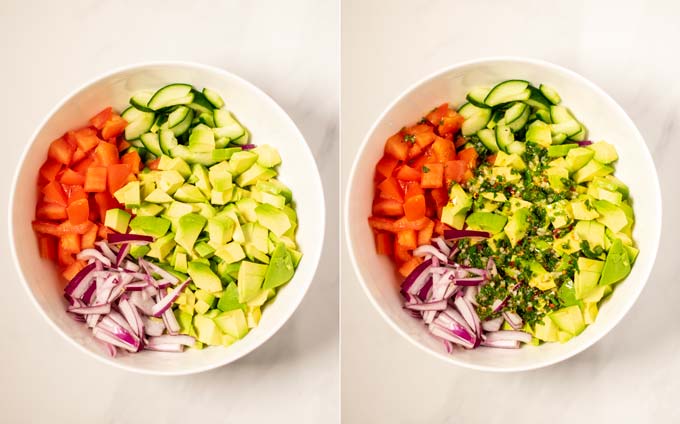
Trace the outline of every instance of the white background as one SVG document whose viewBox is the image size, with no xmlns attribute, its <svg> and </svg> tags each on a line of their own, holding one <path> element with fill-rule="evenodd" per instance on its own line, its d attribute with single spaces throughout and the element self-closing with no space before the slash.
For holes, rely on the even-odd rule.
<svg viewBox="0 0 680 424">
<path fill-rule="evenodd" d="M 288 112 L 304 134 L 316 158 L 325 185 L 328 212 L 325 253 L 310 291 L 290 321 L 266 345 L 235 363 L 200 375 L 172 378 L 141 376 L 111 368 L 83 354 L 58 336 L 36 312 L 18 278 L 8 252 L 6 208 L 0 208 L 0 267 L 1 273 L 0 318 L 3 322 L 0 346 L 0 423 L 139 423 L 254 423 L 267 422 L 338 423 L 338 285 L 337 222 L 338 151 L 339 5 L 334 1 L 239 2 L 195 1 L 48 1 L 4 0 L 0 2 L 0 79 L 3 83 L 0 116 L 3 152 L 0 156 L 0 187 L 7 205 L 13 173 L 28 139 L 45 114 L 64 96 L 88 80 L 115 67 L 148 60 L 188 60 L 221 67 L 247 79 L 264 90 Z"/>
<path fill-rule="evenodd" d="M 672 1 L 433 1 L 343 0 L 341 109 L 342 183 L 346 182 L 355 153 L 368 129 L 386 106 L 406 88 L 429 73 L 461 61 L 492 55 L 521 55 L 550 61 L 574 70 L 599 85 L 623 106 L 641 131 L 655 159 L 662 186 L 664 209 L 663 233 L 659 255 L 650 281 L 633 309 L 613 331 L 593 347 L 566 362 L 538 371 L 502 375 L 468 370 L 445 364 L 409 343 L 387 325 L 365 297 L 346 255 L 342 257 L 341 324 L 342 422 L 353 423 L 625 423 L 680 423 L 680 339 L 678 262 L 678 186 L 680 147 L 680 62 L 678 55 L 680 4 Z"/>
</svg>

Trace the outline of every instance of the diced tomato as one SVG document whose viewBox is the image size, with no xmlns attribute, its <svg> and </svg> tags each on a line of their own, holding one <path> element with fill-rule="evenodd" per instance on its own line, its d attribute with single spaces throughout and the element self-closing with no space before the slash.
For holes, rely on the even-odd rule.
<svg viewBox="0 0 680 424">
<path fill-rule="evenodd" d="M 448 103 L 444 103 L 436 108 L 426 115 L 426 119 L 434 126 L 436 127 L 440 125 L 442 119 L 445 115 L 449 109 L 448 107 Z"/>
<path fill-rule="evenodd" d="M 93 225 L 87 232 L 82 235 L 81 240 L 81 248 L 84 249 L 90 248 L 94 248 L 94 244 L 97 238 L 98 231 L 99 229 L 97 225 Z"/>
<path fill-rule="evenodd" d="M 404 217 L 393 222 L 392 227 L 391 226 L 393 232 L 398 232 L 404 230 L 421 230 L 431 221 L 429 218 L 425 217 L 417 220 L 411 221 Z"/>
<path fill-rule="evenodd" d="M 376 172 L 384 178 L 387 178 L 391 176 L 394 170 L 398 163 L 398 160 L 390 156 L 384 155 L 380 160 L 376 166 Z"/>
<path fill-rule="evenodd" d="M 66 280 L 70 281 L 86 266 L 86 262 L 81 260 L 77 260 L 69 265 L 63 270 L 62 275 Z"/>
<path fill-rule="evenodd" d="M 96 148 L 95 148 L 93 156 L 96 164 L 100 166 L 104 166 L 107 167 L 111 165 L 119 163 L 118 152 L 117 147 L 113 144 L 106 142 L 100 142 Z"/>
<path fill-rule="evenodd" d="M 102 224 L 102 225 L 99 226 L 97 236 L 98 234 L 98 237 L 104 240 L 108 240 L 108 235 L 114 232 L 114 231 Z"/>
<path fill-rule="evenodd" d="M 410 143 L 404 140 L 404 135 L 400 132 L 387 139 L 385 146 L 385 153 L 391 156 L 396 159 L 404 161 L 408 158 L 408 152 L 410 145 Z"/>
<path fill-rule="evenodd" d="M 137 151 L 128 152 L 121 157 L 121 163 L 128 164 L 132 172 L 136 174 L 140 172 L 141 168 L 141 159 Z"/>
<path fill-rule="evenodd" d="M 130 165 L 126 164 L 117 164 L 113 165 L 110 165 L 107 169 L 108 191 L 112 194 L 122 187 L 127 183 L 127 177 L 131 174 L 131 170 Z"/>
<path fill-rule="evenodd" d="M 442 188 L 438 188 L 430 190 L 430 194 L 434 202 L 437 209 L 443 208 L 448 202 L 448 193 L 445 187 L 440 187 Z"/>
<path fill-rule="evenodd" d="M 89 220 L 89 204 L 87 199 L 80 199 L 68 204 L 70 205 L 66 208 L 68 216 L 69 222 L 74 225 L 83 223 Z"/>
<path fill-rule="evenodd" d="M 434 221 L 430 221 L 427 226 L 418 232 L 417 241 L 419 246 L 429 244 L 431 243 L 431 241 L 435 225 Z"/>
<path fill-rule="evenodd" d="M 96 132 L 94 129 L 87 127 L 89 128 L 83 128 L 73 132 L 73 135 L 79 149 L 80 149 L 84 152 L 88 152 L 97 147 L 102 140 L 98 137 Z"/>
<path fill-rule="evenodd" d="M 415 143 L 414 144 L 410 146 L 408 151 L 407 158 L 410 160 L 415 158 L 423 154 L 424 148 L 419 145 Z"/>
<path fill-rule="evenodd" d="M 60 183 L 68 185 L 82 185 L 85 181 L 85 177 L 81 174 L 74 171 L 68 168 L 62 173 L 60 179 Z"/>
<path fill-rule="evenodd" d="M 73 253 L 67 251 L 62 248 L 61 243 L 59 243 L 58 246 L 57 251 L 58 263 L 63 267 L 69 266 L 75 262 L 75 259 Z"/>
<path fill-rule="evenodd" d="M 61 184 L 57 181 L 53 181 L 45 185 L 41 190 L 44 196 L 44 201 L 54 203 L 64 206 L 68 205 L 67 204 L 67 197 L 65 193 Z"/>
<path fill-rule="evenodd" d="M 421 178 L 421 186 L 424 188 L 437 188 L 442 187 L 443 183 L 443 165 L 438 163 L 433 163 L 424 166 L 424 171 Z"/>
<path fill-rule="evenodd" d="M 418 182 L 408 182 L 405 186 L 405 199 L 407 199 L 424 194 L 423 190 Z"/>
<path fill-rule="evenodd" d="M 75 233 L 68 233 L 60 237 L 59 242 L 59 248 L 67 252 L 75 254 L 79 253 L 81 249 L 80 246 L 80 235 Z"/>
<path fill-rule="evenodd" d="M 466 170 L 463 177 L 463 182 L 466 182 L 473 178 L 474 174 L 473 173 L 470 169 L 466 169 Z"/>
<path fill-rule="evenodd" d="M 84 190 L 82 186 L 78 185 L 72 185 L 68 186 L 64 187 L 68 197 L 68 203 L 69 205 L 75 201 L 82 199 L 87 199 L 87 194 Z"/>
<path fill-rule="evenodd" d="M 398 201 L 403 202 L 404 200 L 402 190 L 397 180 L 393 177 L 389 177 L 379 184 L 378 187 L 381 197 Z"/>
<path fill-rule="evenodd" d="M 77 163 L 84 159 L 88 156 L 88 153 L 78 148 L 75 149 L 72 159 L 72 165 Z"/>
<path fill-rule="evenodd" d="M 404 213 L 407 219 L 412 221 L 420 219 L 424 217 L 426 212 L 426 205 L 425 198 L 423 194 L 419 194 L 411 197 L 406 200 L 403 206 Z"/>
<path fill-rule="evenodd" d="M 88 221 L 78 224 L 72 224 L 67 220 L 58 225 L 58 230 L 62 236 L 65 234 L 76 234 L 81 235 L 89 231 L 94 224 L 92 222 Z"/>
<path fill-rule="evenodd" d="M 43 220 L 62 220 L 67 218 L 67 211 L 65 206 L 55 203 L 39 202 L 36 208 L 36 218 Z"/>
<path fill-rule="evenodd" d="M 116 114 L 113 114 L 109 120 L 105 124 L 101 131 L 102 137 L 107 140 L 112 139 L 123 133 L 127 124 L 127 123 L 123 118 Z"/>
<path fill-rule="evenodd" d="M 100 219 L 103 220 L 106 214 L 106 211 L 110 209 L 117 208 L 119 204 L 108 191 L 94 194 L 94 198 L 98 208 Z"/>
<path fill-rule="evenodd" d="M 131 144 L 124 139 L 121 138 L 118 142 L 118 143 L 117 147 L 119 152 L 121 152 L 125 150 L 131 146 Z"/>
<path fill-rule="evenodd" d="M 394 226 L 394 220 L 388 218 L 376 217 L 372 216 L 368 218 L 369 226 L 375 230 L 393 232 L 395 231 Z"/>
<path fill-rule="evenodd" d="M 412 257 L 411 252 L 410 254 L 410 249 L 404 247 L 398 244 L 396 239 L 395 237 L 393 250 L 394 252 L 394 256 L 398 263 L 402 263 L 411 259 Z"/>
<path fill-rule="evenodd" d="M 406 277 L 414 271 L 416 267 L 422 263 L 423 259 L 419 257 L 412 257 L 405 262 L 399 267 L 398 271 L 401 276 Z"/>
<path fill-rule="evenodd" d="M 55 161 L 67 166 L 70 164 L 76 147 L 72 145 L 62 137 L 53 141 L 50 146 L 48 152 L 48 157 Z"/>
<path fill-rule="evenodd" d="M 463 160 L 466 162 L 469 169 L 475 169 L 477 166 L 477 161 L 478 155 L 476 150 L 472 147 L 461 150 L 458 154 L 459 159 Z"/>
<path fill-rule="evenodd" d="M 389 256 L 392 255 L 393 249 L 393 237 L 391 233 L 385 232 L 378 232 L 375 236 L 376 249 L 377 253 L 381 255 L 385 255 Z"/>
<path fill-rule="evenodd" d="M 398 170 L 395 176 L 398 180 L 405 181 L 420 181 L 421 177 L 421 171 L 404 164 Z"/>
<path fill-rule="evenodd" d="M 418 246 L 417 243 L 417 234 L 415 230 L 402 230 L 397 233 L 397 243 L 402 246 L 409 249 L 414 249 Z"/>
<path fill-rule="evenodd" d="M 39 249 L 41 257 L 46 259 L 53 260 L 53 261 L 57 259 L 57 240 L 55 237 L 44 235 L 38 235 Z"/>
<path fill-rule="evenodd" d="M 448 161 L 456 159 L 456 150 L 454 144 L 450 141 L 446 139 L 438 136 L 432 146 L 433 152 L 439 163 L 444 163 Z"/>
<path fill-rule="evenodd" d="M 451 227 L 444 223 L 438 220 L 435 223 L 434 231 L 436 235 L 442 236 L 446 230 L 452 229 Z"/>
<path fill-rule="evenodd" d="M 94 161 L 95 160 L 91 157 L 89 156 L 71 166 L 73 167 L 70 168 L 77 172 L 84 175 L 87 173 L 87 169 L 91 167 L 93 165 Z"/>
<path fill-rule="evenodd" d="M 467 139 L 464 137 L 460 135 L 455 139 L 455 140 L 454 144 L 456 148 L 460 148 L 461 147 L 465 144 L 467 143 Z"/>
<path fill-rule="evenodd" d="M 447 186 L 451 184 L 451 182 L 455 182 L 459 183 L 463 181 L 464 175 L 467 170 L 467 162 L 464 160 L 455 160 L 451 161 L 447 161 L 445 165 L 445 178 Z"/>
<path fill-rule="evenodd" d="M 62 164 L 52 159 L 48 159 L 40 168 L 40 175 L 48 181 L 54 181 L 61 170 Z"/>
<path fill-rule="evenodd" d="M 444 136 L 445 135 L 457 133 L 460 129 L 465 119 L 455 111 L 451 110 L 448 110 L 445 116 L 441 119 L 441 123 L 438 127 L 438 131 L 440 135 Z"/>
<path fill-rule="evenodd" d="M 99 130 L 103 128 L 105 123 L 111 118 L 112 114 L 112 107 L 107 107 L 101 111 L 96 115 L 89 120 L 90 124 Z"/>
<path fill-rule="evenodd" d="M 395 200 L 389 199 L 378 199 L 374 202 L 372 210 L 374 215 L 381 216 L 396 217 L 400 217 L 404 215 L 404 211 L 403 204 Z"/>
<path fill-rule="evenodd" d="M 158 165 L 160 161 L 160 158 L 156 158 L 156 159 L 149 161 L 146 163 L 146 167 L 147 167 L 151 170 L 156 170 L 158 169 Z"/>
<path fill-rule="evenodd" d="M 106 191 L 107 185 L 107 168 L 102 166 L 92 166 L 87 168 L 85 181 L 84 188 L 86 192 L 102 192 Z"/>
</svg>

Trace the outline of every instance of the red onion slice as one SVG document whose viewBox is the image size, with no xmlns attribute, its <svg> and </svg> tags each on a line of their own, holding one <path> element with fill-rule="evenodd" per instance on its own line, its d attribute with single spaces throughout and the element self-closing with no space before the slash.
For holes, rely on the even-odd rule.
<svg viewBox="0 0 680 424">
<path fill-rule="evenodd" d="M 165 335 L 161 336 L 151 337 L 150 336 L 148 344 L 150 345 L 179 344 L 184 345 L 190 347 L 195 344 L 195 338 L 187 335 Z"/>
<path fill-rule="evenodd" d="M 188 285 L 191 280 L 188 279 L 176 287 L 166 295 L 156 304 L 152 308 L 152 316 L 157 317 L 161 317 L 171 306 L 181 293 Z"/>
<path fill-rule="evenodd" d="M 153 241 L 153 237 L 144 235 L 130 234 L 124 234 L 114 233 L 108 235 L 107 239 L 108 243 L 113 245 L 118 244 L 126 243 L 141 244 L 147 244 Z"/>
</svg>

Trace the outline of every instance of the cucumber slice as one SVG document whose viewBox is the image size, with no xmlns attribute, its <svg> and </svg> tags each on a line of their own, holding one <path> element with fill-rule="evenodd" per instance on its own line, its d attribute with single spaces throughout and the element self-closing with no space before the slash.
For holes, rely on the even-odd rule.
<svg viewBox="0 0 680 424">
<path fill-rule="evenodd" d="M 135 107 L 140 110 L 148 112 L 153 112 L 153 109 L 148 108 L 148 104 L 150 100 L 154 95 L 154 91 L 150 90 L 143 90 L 134 94 L 130 99 L 130 103 Z"/>
<path fill-rule="evenodd" d="M 515 154 L 522 155 L 525 151 L 526 149 L 525 142 L 516 141 L 512 143 L 507 147 L 507 152 L 510 154 Z"/>
<path fill-rule="evenodd" d="M 174 127 L 181 123 L 186 118 L 190 111 L 189 107 L 184 106 L 180 106 L 168 115 L 167 122 L 167 126 L 170 128 Z"/>
<path fill-rule="evenodd" d="M 490 120 L 487 124 L 487 128 L 492 129 L 494 129 L 496 125 L 500 122 L 504 122 L 504 111 L 500 109 L 495 109 Z"/>
<path fill-rule="evenodd" d="M 206 100 L 212 104 L 215 108 L 221 108 L 224 106 L 224 102 L 221 96 L 216 92 L 207 88 L 204 88 L 202 92 Z"/>
<path fill-rule="evenodd" d="M 540 109 L 536 111 L 536 118 L 548 124 L 552 124 L 552 121 L 550 113 L 548 109 Z"/>
<path fill-rule="evenodd" d="M 161 156 L 163 152 L 161 149 L 158 135 L 154 133 L 149 132 L 141 135 L 140 139 L 146 149 L 150 152 L 156 156 Z"/>
<path fill-rule="evenodd" d="M 193 101 L 192 86 L 188 84 L 170 84 L 159 89 L 148 102 L 148 108 L 155 110 L 171 106 L 190 103 Z"/>
<path fill-rule="evenodd" d="M 169 155 L 174 147 L 178 146 L 178 142 L 172 130 L 168 129 L 161 129 L 159 133 L 159 142 L 160 148 L 164 154 Z"/>
<path fill-rule="evenodd" d="M 482 109 L 468 102 L 464 104 L 459 108 L 457 112 L 466 119 L 468 119 L 469 118 Z"/>
<path fill-rule="evenodd" d="M 571 140 L 574 141 L 582 141 L 586 139 L 587 137 L 587 130 L 583 124 L 580 124 L 580 131 L 576 134 L 568 138 Z"/>
<path fill-rule="evenodd" d="M 244 132 L 243 128 L 226 109 L 215 109 L 213 112 L 213 117 L 216 127 L 214 131 L 216 138 L 226 137 L 232 140 L 240 137 Z"/>
<path fill-rule="evenodd" d="M 214 108 L 212 104 L 208 101 L 202 92 L 196 90 L 192 90 L 192 94 L 194 95 L 194 100 L 187 106 L 194 110 L 197 114 L 204 113 L 212 113 Z"/>
<path fill-rule="evenodd" d="M 125 110 L 121 116 L 124 119 L 128 122 L 124 133 L 126 140 L 133 140 L 138 138 L 143 134 L 149 131 L 155 122 L 155 114 L 152 112 L 146 112 L 139 110 L 134 107 L 130 107 Z"/>
<path fill-rule="evenodd" d="M 553 105 L 557 105 L 561 102 L 561 98 L 557 92 L 557 91 L 550 87 L 545 85 L 546 84 L 541 84 L 539 88 L 540 91 L 546 99 L 548 99 Z"/>
<path fill-rule="evenodd" d="M 182 135 L 188 131 L 191 126 L 194 114 L 194 110 L 189 110 L 189 112 L 183 121 L 176 125 L 177 126 L 169 127 L 166 122 L 163 127 L 168 128 L 172 131 L 175 136 L 178 137 Z"/>
<path fill-rule="evenodd" d="M 193 152 L 186 146 L 180 144 L 172 149 L 171 156 L 180 158 L 189 164 L 200 164 L 206 166 L 210 166 L 216 163 L 230 159 L 233 154 L 238 151 L 241 151 L 241 148 L 214 149 L 212 152 Z"/>
<path fill-rule="evenodd" d="M 495 131 L 496 141 L 500 150 L 507 151 L 508 146 L 514 142 L 514 134 L 507 125 L 500 123 L 496 126 Z"/>
<path fill-rule="evenodd" d="M 550 128 L 550 125 L 545 123 L 541 121 L 533 121 L 529 126 L 526 133 L 526 138 L 527 142 L 532 142 L 539 145 L 547 148 L 552 144 L 552 140 Z"/>
<path fill-rule="evenodd" d="M 481 108 L 489 108 L 485 103 L 485 99 L 490 91 L 490 88 L 486 87 L 475 87 L 469 91 L 466 97 L 469 102 L 474 105 Z"/>
<path fill-rule="evenodd" d="M 215 148 L 224 148 L 229 144 L 230 140 L 229 138 L 225 137 L 220 137 L 222 138 L 217 138 L 215 141 Z"/>
<path fill-rule="evenodd" d="M 216 127 L 215 126 L 214 117 L 213 119 L 213 114 L 209 113 L 201 113 L 198 117 L 198 121 L 212 128 Z"/>
<path fill-rule="evenodd" d="M 144 147 L 143 143 L 138 139 L 134 139 L 136 140 L 130 140 L 128 141 L 132 147 L 139 149 Z"/>
<path fill-rule="evenodd" d="M 530 97 L 525 102 L 530 106 L 537 109 L 544 110 L 549 110 L 551 104 L 549 100 L 545 98 L 545 97 L 540 91 L 540 90 L 532 86 L 529 86 L 530 93 Z"/>
<path fill-rule="evenodd" d="M 491 118 L 491 109 L 485 109 L 479 108 L 479 111 L 477 112 L 469 118 L 466 118 L 462 125 L 462 132 L 463 136 L 468 136 L 474 134 L 478 131 L 485 127 Z"/>
<path fill-rule="evenodd" d="M 521 116 L 513 121 L 507 124 L 510 129 L 514 132 L 516 132 L 520 130 L 525 126 L 529 119 L 530 113 L 530 107 L 527 106 Z M 508 121 L 505 118 L 504 121 Z"/>
<path fill-rule="evenodd" d="M 563 133 L 558 133 L 560 134 L 552 135 L 552 143 L 553 145 L 557 145 L 563 143 L 567 138 L 567 136 Z"/>
<path fill-rule="evenodd" d="M 550 107 L 550 113 L 551 119 L 553 123 L 560 123 L 575 120 L 574 116 L 571 113 L 566 107 L 554 105 Z"/>
<path fill-rule="evenodd" d="M 571 120 L 553 124 L 550 125 L 551 134 L 554 136 L 558 134 L 563 134 L 567 137 L 575 136 L 577 134 L 581 131 L 581 127 L 580 123 L 573 119 Z"/>
<path fill-rule="evenodd" d="M 498 152 L 499 149 L 496 140 L 495 132 L 491 129 L 485 128 L 477 132 L 478 137 L 484 146 L 492 152 Z"/>
<path fill-rule="evenodd" d="M 519 102 L 514 102 L 505 112 L 504 116 L 504 120 L 506 124 L 510 124 L 521 117 L 524 113 L 528 107 L 525 103 Z"/>
<path fill-rule="evenodd" d="M 498 84 L 490 90 L 484 101 L 485 104 L 492 107 L 512 101 L 525 100 L 529 98 L 530 94 L 530 90 L 528 90 L 529 83 L 527 81 L 519 80 L 508 80 Z"/>
<path fill-rule="evenodd" d="M 243 128 L 244 132 L 241 136 L 232 140 L 231 139 L 231 143 L 241 146 L 247 144 L 248 144 L 249 138 L 249 133 L 247 129 Z"/>
</svg>

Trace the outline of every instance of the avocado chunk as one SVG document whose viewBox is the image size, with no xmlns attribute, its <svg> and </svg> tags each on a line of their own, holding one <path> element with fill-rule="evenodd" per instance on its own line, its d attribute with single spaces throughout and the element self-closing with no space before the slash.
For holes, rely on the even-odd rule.
<svg viewBox="0 0 680 424">
<path fill-rule="evenodd" d="M 614 169 L 611 167 L 603 164 L 595 159 L 591 159 L 586 165 L 576 171 L 573 177 L 574 181 L 579 184 L 585 182 L 592 181 L 596 177 L 600 177 L 608 175 L 613 173 Z"/>
<path fill-rule="evenodd" d="M 590 206 L 592 202 L 581 200 L 571 201 L 571 207 L 574 219 L 579 220 L 590 220 L 597 219 L 600 215 L 594 207 Z"/>
<path fill-rule="evenodd" d="M 222 332 L 237 339 L 243 338 L 249 331 L 247 320 L 243 310 L 239 308 L 221 313 L 213 319 Z"/>
<path fill-rule="evenodd" d="M 130 220 L 131 215 L 125 211 L 121 209 L 110 209 L 106 211 L 104 223 L 105 226 L 123 234 L 127 232 L 128 224 Z"/>
<path fill-rule="evenodd" d="M 232 263 L 237 262 L 245 258 L 245 254 L 240 244 L 236 242 L 231 242 L 224 245 L 218 247 L 215 252 L 215 256 L 219 257 L 223 261 L 227 263 Z"/>
<path fill-rule="evenodd" d="M 138 207 L 141 203 L 141 190 L 139 181 L 131 181 L 121 188 L 114 193 L 114 197 L 121 203 L 125 204 L 126 208 Z"/>
<path fill-rule="evenodd" d="M 598 311 L 597 303 L 591 302 L 593 303 L 583 303 L 583 314 L 584 322 L 587 326 L 593 323 L 597 317 Z"/>
<path fill-rule="evenodd" d="M 246 303 L 258 294 L 262 286 L 267 269 L 267 265 L 263 265 L 247 261 L 242 261 L 238 273 L 238 283 L 239 303 Z"/>
<path fill-rule="evenodd" d="M 146 202 L 159 204 L 160 203 L 167 203 L 173 200 L 171 196 L 167 194 L 163 189 L 157 188 L 152 191 L 144 197 L 144 201 Z"/>
<path fill-rule="evenodd" d="M 487 212 L 474 212 L 467 217 L 466 222 L 470 228 L 496 233 L 502 231 L 507 221 L 507 217 L 499 214 Z"/>
<path fill-rule="evenodd" d="M 236 182 L 240 187 L 244 187 L 252 185 L 256 183 L 261 180 L 266 180 L 272 178 L 276 176 L 276 171 L 270 168 L 265 168 L 256 163 L 240 175 L 237 178 Z"/>
<path fill-rule="evenodd" d="M 217 306 L 221 311 L 225 312 L 230 311 L 236 309 L 241 309 L 245 307 L 239 302 L 238 297 L 238 288 L 235 283 L 231 282 L 227 286 L 219 299 Z"/>
<path fill-rule="evenodd" d="M 193 317 L 193 325 L 195 329 L 197 339 L 201 342 L 210 345 L 217 345 L 221 344 L 222 336 L 221 332 L 214 321 L 209 317 L 198 314 Z"/>
<path fill-rule="evenodd" d="M 534 336 L 538 339 L 548 342 L 558 341 L 558 332 L 559 330 L 557 326 L 554 322 L 549 316 L 545 316 L 541 323 L 536 323 L 534 331 Z"/>
<path fill-rule="evenodd" d="M 574 286 L 576 299 L 582 299 L 589 295 L 597 286 L 604 263 L 603 261 L 602 261 L 580 257 L 578 260 L 578 267 L 579 271 L 575 273 Z"/>
<path fill-rule="evenodd" d="M 196 286 L 201 289 L 211 293 L 220 292 L 222 289 L 220 278 L 212 272 L 210 266 L 198 261 L 192 261 L 188 263 L 188 271 L 189 275 Z"/>
<path fill-rule="evenodd" d="M 553 312 L 549 315 L 552 321 L 562 330 L 574 336 L 575 336 L 581 333 L 585 327 L 585 324 L 582 313 L 578 305 L 573 305 Z"/>
<path fill-rule="evenodd" d="M 552 144 L 552 138 L 551 134 L 550 125 L 538 120 L 530 124 L 526 133 L 526 138 L 527 142 L 531 142 L 539 145 L 546 148 Z"/>
<path fill-rule="evenodd" d="M 281 158 L 277 150 L 269 145 L 265 144 L 261 145 L 252 150 L 258 155 L 257 162 L 258 164 L 266 168 L 273 168 L 281 163 Z"/>
<path fill-rule="evenodd" d="M 608 164 L 617 160 L 618 159 L 618 155 L 614 146 L 604 141 L 599 141 L 587 147 L 594 152 L 594 159 L 604 164 Z"/>
<path fill-rule="evenodd" d="M 532 276 L 529 281 L 529 285 L 543 291 L 551 289 L 556 287 L 552 273 L 547 272 L 539 262 L 532 260 L 529 264 L 529 268 L 532 274 Z"/>
<path fill-rule="evenodd" d="M 268 204 L 261 204 L 256 206 L 255 211 L 257 222 L 264 227 L 268 229 L 278 236 L 282 236 L 291 227 L 291 223 L 287 215 L 282 211 Z"/>
<path fill-rule="evenodd" d="M 293 265 L 292 258 L 286 247 L 283 243 L 278 243 L 274 251 L 271 256 L 267 270 L 264 278 L 263 289 L 270 289 L 275 288 L 288 282 L 293 277 L 295 270 Z"/>
<path fill-rule="evenodd" d="M 188 252 L 192 251 L 196 241 L 207 221 L 204 217 L 198 214 L 192 213 L 179 217 L 177 232 L 174 237 L 176 242 Z"/>
<path fill-rule="evenodd" d="M 234 224 L 232 220 L 226 217 L 216 217 L 209 218 L 207 222 L 207 230 L 209 237 L 209 243 L 212 247 L 217 248 L 226 244 L 232 240 L 234 228 Z"/>
<path fill-rule="evenodd" d="M 174 234 L 170 233 L 157 239 L 148 245 L 150 249 L 146 255 L 157 259 L 161 261 L 170 253 L 175 246 L 175 243 L 173 239 L 173 235 Z"/>
<path fill-rule="evenodd" d="M 229 165 L 231 169 L 232 174 L 236 176 L 241 174 L 251 167 L 258 159 L 258 155 L 251 151 L 241 151 L 233 154 L 229 160 Z"/>
<path fill-rule="evenodd" d="M 158 171 L 159 175 L 157 182 L 157 188 L 169 195 L 174 194 L 178 188 L 184 184 L 184 178 L 178 171 L 174 170 L 169 170 L 165 171 Z"/>
<path fill-rule="evenodd" d="M 189 137 L 189 149 L 193 152 L 201 153 L 204 152 L 212 152 L 215 148 L 215 137 L 212 129 L 204 124 L 199 124 L 193 128 Z"/>
<path fill-rule="evenodd" d="M 212 166 L 209 170 L 209 181 L 212 186 L 213 190 L 222 192 L 229 189 L 233 187 L 232 179 L 232 175 L 230 172 L 230 167 L 229 163 L 225 161 L 218 164 Z"/>
<path fill-rule="evenodd" d="M 189 166 L 183 159 L 179 158 L 171 158 L 167 156 L 161 156 L 160 160 L 158 164 L 158 169 L 162 171 L 176 171 L 184 178 L 188 178 L 191 173 L 191 170 Z"/>
<path fill-rule="evenodd" d="M 588 149 L 581 147 L 576 147 L 568 151 L 566 158 L 567 167 L 572 173 L 577 171 L 587 164 L 594 156 L 594 152 Z"/>
<path fill-rule="evenodd" d="M 628 225 L 628 220 L 624 211 L 614 204 L 606 200 L 598 200 L 593 202 L 593 206 L 601 216 L 596 220 L 603 224 L 616 234 Z"/>
<path fill-rule="evenodd" d="M 164 218 L 151 216 L 135 216 L 130 223 L 130 227 L 133 232 L 140 234 L 149 235 L 155 237 L 160 237 L 166 234 L 170 226 L 170 221 Z"/>
<path fill-rule="evenodd" d="M 630 273 L 631 267 L 631 263 L 627 251 L 619 238 L 615 239 L 610 248 L 603 267 L 599 285 L 608 285 L 613 284 L 622 280 Z"/>
<path fill-rule="evenodd" d="M 161 205 L 150 203 L 143 202 L 139 207 L 133 209 L 133 211 L 136 215 L 147 216 L 155 216 L 159 214 L 166 209 Z"/>
<path fill-rule="evenodd" d="M 197 203 L 206 201 L 206 198 L 198 187 L 190 184 L 183 184 L 174 194 L 174 198 L 179 201 L 189 203 Z"/>
<path fill-rule="evenodd" d="M 504 231 L 513 247 L 515 247 L 520 240 L 526 235 L 529 227 L 528 217 L 530 212 L 528 208 L 520 208 L 515 211 L 508 221 L 504 228 Z"/>
</svg>

